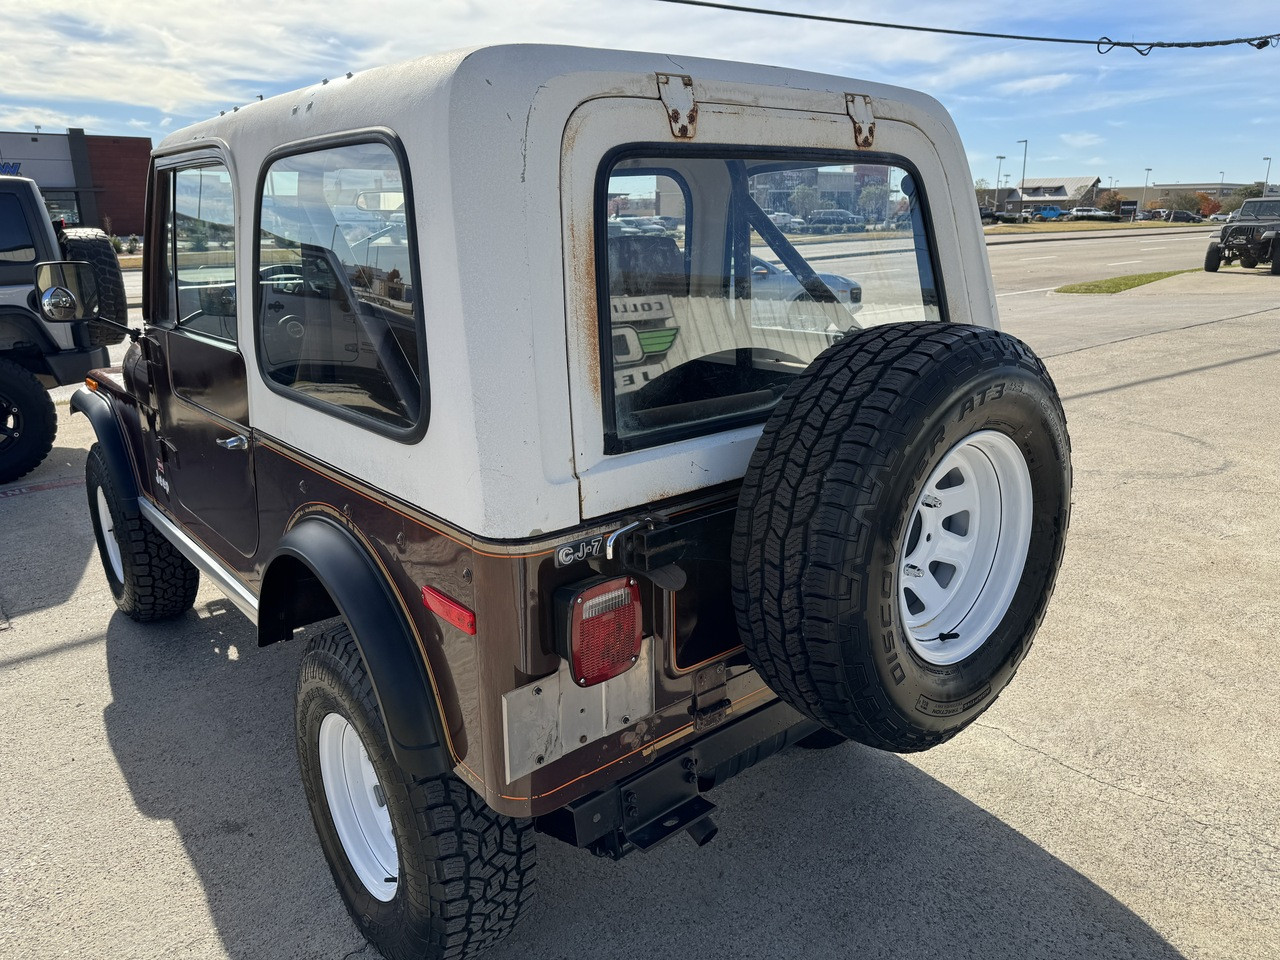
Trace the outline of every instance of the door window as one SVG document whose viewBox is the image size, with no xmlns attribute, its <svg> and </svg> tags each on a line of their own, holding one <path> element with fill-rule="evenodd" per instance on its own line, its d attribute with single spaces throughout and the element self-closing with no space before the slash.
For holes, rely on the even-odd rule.
<svg viewBox="0 0 1280 960">
<path fill-rule="evenodd" d="M 231 180 L 227 167 L 219 162 L 161 172 L 160 184 L 166 200 L 165 249 L 168 283 L 168 306 L 166 319 L 178 330 L 196 333 L 233 345 L 238 341 L 236 328 L 234 202 Z"/>
<path fill-rule="evenodd" d="M 19 263 L 32 263 L 36 257 L 35 245 L 28 226 L 24 209 L 19 197 L 11 193 L 0 193 L 0 262 Z"/>
</svg>

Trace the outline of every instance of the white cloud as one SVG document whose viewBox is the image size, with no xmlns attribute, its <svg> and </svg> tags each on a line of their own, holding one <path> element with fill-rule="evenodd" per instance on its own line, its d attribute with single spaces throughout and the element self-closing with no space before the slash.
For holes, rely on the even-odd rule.
<svg viewBox="0 0 1280 960">
<path fill-rule="evenodd" d="M 100 117 L 83 113 L 74 113 L 33 106 L 0 104 L 0 129 L 15 131 L 33 130 L 38 125 L 46 132 L 62 133 L 66 128 L 73 127 L 83 128 L 91 132 L 104 122 Z"/>
<path fill-rule="evenodd" d="M 1068 73 L 1051 74 L 1027 77 L 1019 80 L 1007 81 L 996 86 L 997 91 L 1006 95 L 1029 94 L 1042 93 L 1061 88 L 1076 79 L 1076 75 Z"/>
<path fill-rule="evenodd" d="M 1094 146 L 1104 142 L 1104 138 L 1095 133 L 1089 132 L 1082 132 L 1078 133 L 1064 133 L 1059 135 L 1059 139 L 1065 144 L 1070 147 L 1078 149 Z"/>
</svg>

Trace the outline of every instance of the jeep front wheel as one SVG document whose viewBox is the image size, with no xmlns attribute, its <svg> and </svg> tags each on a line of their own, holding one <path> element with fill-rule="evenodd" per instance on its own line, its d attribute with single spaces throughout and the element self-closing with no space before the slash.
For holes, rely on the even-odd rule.
<svg viewBox="0 0 1280 960">
<path fill-rule="evenodd" d="M 780 697 L 829 730 L 875 747 L 902 752 L 926 749 L 951 737 L 984 711 L 1013 677 L 1044 615 L 1063 552 L 1070 509 L 1070 446 L 1060 402 L 1045 367 L 1022 342 L 996 331 L 972 326 L 920 323 L 886 325 L 857 332 L 822 353 L 783 397 L 760 437 L 741 489 L 734 536 L 733 596 L 742 640 L 752 664 Z"/>
<path fill-rule="evenodd" d="M 86 463 L 86 485 L 92 524 L 108 585 L 118 608 L 136 622 L 150 622 L 175 617 L 189 610 L 194 603 L 199 584 L 199 571 L 140 514 L 126 510 L 121 502 L 100 445 L 96 443 L 91 447 Z"/>
<path fill-rule="evenodd" d="M 1206 252 L 1204 263 L 1204 270 L 1208 272 L 1217 272 L 1222 262 L 1223 258 L 1222 248 L 1219 242 L 1211 242 Z"/>
<path fill-rule="evenodd" d="M 345 625 L 313 637 L 301 661 L 296 701 L 296 737 L 303 784 L 317 832 L 336 885 L 357 927 L 388 960 L 436 960 L 471 957 L 508 934 L 533 892 L 535 853 L 532 822 L 496 814 L 460 780 L 451 775 L 416 779 L 402 770 L 393 758 L 367 670 L 349 629 Z"/>
<path fill-rule="evenodd" d="M 34 375 L 24 368 L 10 361 L 0 359 L 0 483 L 7 483 L 26 475 L 43 461 L 52 447 L 56 432 L 56 411 L 48 392 Z"/>
</svg>

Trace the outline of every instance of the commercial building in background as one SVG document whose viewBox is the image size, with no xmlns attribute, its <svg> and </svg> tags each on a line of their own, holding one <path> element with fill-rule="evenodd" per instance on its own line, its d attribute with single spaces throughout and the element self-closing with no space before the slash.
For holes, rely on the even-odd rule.
<svg viewBox="0 0 1280 960">
<path fill-rule="evenodd" d="M 63 218 L 67 224 L 98 227 L 120 236 L 142 235 L 144 223 L 145 192 L 151 140 L 145 137 L 99 136 L 86 135 L 83 129 L 70 127 L 64 135 L 39 132 L 0 132 L 0 173 L 27 177 L 36 181 L 53 216 Z"/>
</svg>

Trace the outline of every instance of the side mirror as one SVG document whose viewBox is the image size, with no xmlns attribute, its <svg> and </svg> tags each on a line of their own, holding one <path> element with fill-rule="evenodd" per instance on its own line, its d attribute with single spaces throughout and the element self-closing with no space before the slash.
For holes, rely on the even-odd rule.
<svg viewBox="0 0 1280 960">
<path fill-rule="evenodd" d="M 752 275 L 759 277 L 769 276 L 769 270 L 762 266 L 755 266 L 752 270 Z"/>
<path fill-rule="evenodd" d="M 96 319 L 99 307 L 99 299 L 96 278 L 91 264 L 82 260 L 39 263 L 36 268 L 36 281 L 41 313 L 48 322 L 67 323 Z"/>
</svg>

